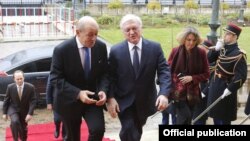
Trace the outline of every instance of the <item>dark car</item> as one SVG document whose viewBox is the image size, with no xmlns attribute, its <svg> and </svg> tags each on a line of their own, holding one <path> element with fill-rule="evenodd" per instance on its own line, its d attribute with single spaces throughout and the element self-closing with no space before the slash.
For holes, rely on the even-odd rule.
<svg viewBox="0 0 250 141">
<path fill-rule="evenodd" d="M 25 77 L 25 81 L 31 83 L 35 86 L 36 93 L 37 99 L 38 97 L 37 103 L 37 107 L 44 107 L 46 104 L 46 98 L 45 94 L 47 81 L 49 73 L 51 62 L 51 58 L 54 47 L 52 46 L 46 46 L 48 47 L 31 48 L 33 49 L 24 50 L 17 52 L 6 57 L 2 59 L 0 59 L 0 69 L 1 71 L 5 71 L 8 75 L 7 77 L 0 77 L 0 100 L 3 101 L 6 91 L 7 85 L 14 82 L 13 77 L 13 72 L 16 70 L 22 70 L 24 73 Z"/>
<path fill-rule="evenodd" d="M 8 75 L 7 77 L 0 77 L 0 101 L 4 101 L 5 92 L 6 94 L 7 85 L 14 82 L 13 77 L 13 72 L 16 70 L 22 70 L 24 73 L 25 78 L 25 82 L 28 82 L 34 85 L 35 87 L 36 94 L 37 98 L 37 106 L 38 108 L 42 108 L 46 106 L 46 86 L 51 64 L 52 54 L 55 46 L 44 46 L 42 47 L 38 47 L 20 51 L 10 55 L 2 59 L 0 59 L 0 69 L 1 71 L 5 71 Z M 104 41 L 107 45 L 108 50 L 109 52 L 110 44 L 105 41 L 104 40 L 99 38 L 100 40 Z"/>
</svg>

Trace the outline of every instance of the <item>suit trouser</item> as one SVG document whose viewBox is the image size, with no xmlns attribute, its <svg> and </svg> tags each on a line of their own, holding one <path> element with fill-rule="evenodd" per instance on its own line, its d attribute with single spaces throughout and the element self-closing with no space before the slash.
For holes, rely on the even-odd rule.
<svg viewBox="0 0 250 141">
<path fill-rule="evenodd" d="M 231 125 L 231 121 L 222 120 L 213 118 L 214 124 L 215 125 Z"/>
<path fill-rule="evenodd" d="M 65 137 L 66 135 L 66 133 L 65 128 L 60 115 L 55 111 L 53 111 L 54 119 L 55 127 L 56 125 L 56 130 L 60 132 L 60 126 L 62 122 L 62 137 Z"/>
<path fill-rule="evenodd" d="M 162 125 L 170 125 L 170 115 L 172 120 L 172 121 L 171 125 L 175 125 L 177 120 L 176 115 L 176 111 L 175 106 L 171 104 L 168 108 L 163 111 L 162 112 Z"/>
<path fill-rule="evenodd" d="M 14 141 L 18 141 L 18 138 L 19 136 L 22 141 L 26 141 L 27 139 L 27 123 L 25 121 L 25 117 L 27 116 L 21 116 L 23 115 L 16 113 L 14 113 L 10 115 L 11 121 L 10 125 L 12 133 L 13 139 Z"/>
<path fill-rule="evenodd" d="M 103 107 L 97 106 L 93 104 L 91 105 L 84 105 L 82 108 L 82 113 L 77 113 L 74 115 L 69 116 L 71 117 L 66 117 L 62 116 L 63 122 L 63 123 L 65 126 L 67 135 L 65 139 L 63 140 L 68 141 L 80 141 L 81 134 L 80 131 L 82 121 L 82 117 L 83 117 L 87 124 L 89 133 L 88 141 L 102 141 L 102 139 L 104 135 L 105 130 L 104 121 Z"/>
<path fill-rule="evenodd" d="M 121 113 L 119 113 L 119 117 L 121 124 L 121 130 L 119 135 L 121 140 L 122 141 L 140 141 L 141 138 L 143 125 L 145 125 L 146 121 L 147 118 L 143 119 L 139 119 L 138 114 L 136 110 L 136 108 L 134 104 Z"/>
</svg>

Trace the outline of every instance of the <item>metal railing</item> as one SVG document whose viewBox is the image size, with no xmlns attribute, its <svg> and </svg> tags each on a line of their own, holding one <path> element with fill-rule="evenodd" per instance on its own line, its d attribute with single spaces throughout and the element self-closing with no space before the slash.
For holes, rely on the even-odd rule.
<svg viewBox="0 0 250 141">
<path fill-rule="evenodd" d="M 186 0 L 160 0 L 158 1 L 162 4 L 160 5 L 166 6 L 164 5 L 168 6 L 172 6 L 177 5 L 181 6 L 184 5 Z M 122 3 L 126 5 L 136 4 L 139 5 L 145 5 L 149 2 L 151 1 L 149 0 L 136 0 L 136 3 L 133 2 L 133 0 L 121 0 Z M 99 5 L 101 4 L 106 5 L 112 0 L 86 0 L 86 5 L 95 4 Z M 243 3 L 245 1 L 239 0 L 220 0 L 220 2 L 223 2 L 229 4 L 231 6 L 237 6 L 242 5 L 242 1 Z M 201 6 L 211 6 L 212 2 L 212 0 L 195 0 L 193 1 Z M 244 0 L 246 1 L 245 2 L 249 2 L 250 0 Z"/>
<path fill-rule="evenodd" d="M 74 10 L 67 8 L 59 7 L 61 8 L 53 7 L 32 7 L 34 8 L 26 7 L 12 7 L 10 8 L 2 8 L 0 15 L 0 40 L 6 41 L 13 40 L 27 40 L 56 39 L 67 38 L 74 35 L 74 20 L 75 22 L 74 14 Z"/>
</svg>

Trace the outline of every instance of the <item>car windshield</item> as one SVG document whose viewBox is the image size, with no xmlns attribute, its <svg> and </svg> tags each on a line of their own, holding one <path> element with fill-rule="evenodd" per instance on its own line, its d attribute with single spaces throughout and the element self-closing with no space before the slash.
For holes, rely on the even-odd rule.
<svg viewBox="0 0 250 141">
<path fill-rule="evenodd" d="M 14 70 L 18 69 L 22 69 L 27 68 L 35 65 L 37 69 L 29 69 L 28 68 L 29 72 L 39 70 L 46 70 L 44 69 L 40 69 L 36 66 L 46 66 L 43 64 L 48 64 L 51 62 L 51 58 L 53 51 L 54 48 L 58 43 L 55 44 L 54 42 L 44 46 L 43 45 L 43 43 L 39 44 L 42 45 L 42 46 L 34 45 L 35 46 L 39 46 L 37 47 L 31 48 L 24 50 L 19 51 L 3 58 L 0 58 L 0 71 L 11 72 Z M 108 55 L 109 53 L 111 44 L 99 37 L 97 38 L 105 43 L 106 43 L 107 47 Z"/>
<path fill-rule="evenodd" d="M 23 60 L 24 56 L 25 58 L 25 54 L 24 52 L 26 51 L 21 51 L 23 52 L 19 52 L 14 55 L 11 55 L 5 58 L 1 59 L 0 58 L 0 62 L 1 70 L 7 71 L 6 70 L 6 69 L 12 66 L 13 65 L 14 65 L 22 60 Z"/>
<path fill-rule="evenodd" d="M 52 56 L 53 48 L 54 47 L 45 47 L 41 48 L 34 48 L 26 50 L 23 50 L 10 55 L 4 58 L 0 59 L 0 70 L 8 72 L 6 71 L 8 71 L 14 67 L 17 67 L 26 63 L 27 63 L 41 59 L 47 58 Z"/>
</svg>

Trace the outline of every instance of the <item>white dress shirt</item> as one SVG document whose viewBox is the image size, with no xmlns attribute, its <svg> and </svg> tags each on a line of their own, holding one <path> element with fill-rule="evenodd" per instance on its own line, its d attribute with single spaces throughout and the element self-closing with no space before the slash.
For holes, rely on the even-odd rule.
<svg viewBox="0 0 250 141">
<path fill-rule="evenodd" d="M 84 45 L 80 43 L 80 42 L 77 36 L 76 37 L 76 41 L 80 56 L 82 65 L 82 67 L 84 67 L 85 57 Z M 89 55 L 90 61 L 90 69 L 91 67 L 91 49 L 89 48 L 88 47 L 89 53 L 90 57 Z"/>
<path fill-rule="evenodd" d="M 139 42 L 136 44 L 135 44 L 128 42 L 128 46 L 130 54 L 131 63 L 133 64 L 133 62 L 134 48 L 132 47 L 137 46 L 138 47 L 137 50 L 139 58 L 139 64 L 141 62 L 141 58 L 142 46 L 142 38 L 140 38 Z"/>
</svg>

